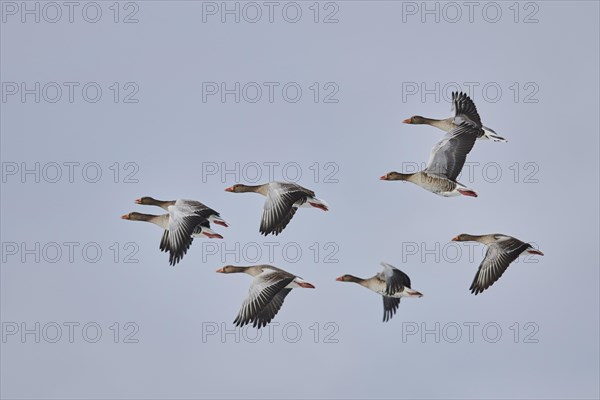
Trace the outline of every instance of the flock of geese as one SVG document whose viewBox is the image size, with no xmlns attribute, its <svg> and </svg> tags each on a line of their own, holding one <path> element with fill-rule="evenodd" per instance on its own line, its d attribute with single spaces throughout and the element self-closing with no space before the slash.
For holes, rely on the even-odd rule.
<svg viewBox="0 0 600 400">
<path fill-rule="evenodd" d="M 463 196 L 477 197 L 476 192 L 456 181 L 468 155 L 477 139 L 487 139 L 499 142 L 507 142 L 493 130 L 482 125 L 480 117 L 472 100 L 465 93 L 452 93 L 453 115 L 447 119 L 439 120 L 414 116 L 402 122 L 409 124 L 427 124 L 443 130 L 447 133 L 433 148 L 425 169 L 412 174 L 392 172 L 382 176 L 381 180 L 400 180 L 410 182 L 440 196 Z M 151 197 L 143 197 L 136 200 L 137 204 L 160 207 L 168 213 L 158 215 L 133 212 L 121 216 L 127 220 L 151 222 L 164 230 L 159 247 L 161 251 L 169 253 L 169 264 L 175 266 L 186 253 L 194 238 L 203 237 L 211 239 L 224 237 L 211 229 L 211 224 L 229 227 L 217 211 L 197 201 L 181 199 L 169 201 L 157 200 Z M 253 277 L 248 296 L 244 301 L 234 322 L 238 327 L 250 324 L 257 328 L 265 327 L 277 314 L 290 291 L 295 288 L 315 288 L 312 284 L 295 275 L 271 265 L 239 266 L 227 265 L 215 271 L 224 274 L 245 273 Z M 259 231 L 263 235 L 278 235 L 284 230 L 300 207 L 316 208 L 328 212 L 328 203 L 316 197 L 313 191 L 293 183 L 275 181 L 255 186 L 236 184 L 224 190 L 234 193 L 254 192 L 263 195 L 265 199 Z M 513 261 L 523 254 L 544 255 L 529 244 L 507 235 L 499 234 L 473 235 L 461 234 L 451 240 L 456 241 L 474 241 L 488 246 L 487 252 L 478 269 L 470 288 L 472 294 L 478 295 L 494 284 Z M 348 274 L 338 277 L 336 281 L 356 283 L 382 296 L 384 309 L 383 321 L 387 322 L 397 312 L 401 297 L 422 297 L 421 293 L 411 288 L 410 278 L 403 272 L 389 264 L 382 262 L 383 270 L 369 278 L 359 278 Z"/>
</svg>

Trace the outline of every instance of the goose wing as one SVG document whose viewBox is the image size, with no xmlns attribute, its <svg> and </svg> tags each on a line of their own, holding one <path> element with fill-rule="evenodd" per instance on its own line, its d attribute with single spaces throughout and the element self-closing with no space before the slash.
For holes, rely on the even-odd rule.
<svg viewBox="0 0 600 400">
<path fill-rule="evenodd" d="M 383 298 L 383 305 L 384 309 L 383 322 L 386 322 L 390 320 L 396 312 L 399 306 L 400 302 L 400 298 L 389 297 L 387 296 L 382 296 Z"/>
<path fill-rule="evenodd" d="M 264 269 L 263 272 L 256 276 L 253 281 L 249 291 L 249 295 L 244 302 L 234 322 L 238 326 L 243 326 L 254 321 L 265 321 L 270 313 L 274 316 L 278 310 L 273 313 L 273 310 L 267 311 L 263 314 L 261 314 L 267 305 L 272 302 L 277 295 L 290 283 L 294 280 L 295 276 L 279 270 Z M 283 303 L 283 298 L 280 298 L 281 304 Z"/>
<path fill-rule="evenodd" d="M 198 202 L 192 201 L 197 204 L 186 203 L 187 201 L 178 200 L 175 205 L 168 207 L 169 215 L 169 221 L 167 229 L 161 240 L 161 250 L 170 252 L 169 261 L 171 265 L 177 264 L 187 252 L 193 240 L 192 235 L 197 227 L 202 223 L 215 211 Z"/>
<path fill-rule="evenodd" d="M 435 145 L 431 151 L 429 160 L 425 170 L 427 173 L 440 175 L 454 181 L 460 173 L 464 165 L 468 153 L 472 150 L 478 135 L 479 130 L 464 122 L 463 124 L 452 129 Z"/>
<path fill-rule="evenodd" d="M 213 215 L 219 216 L 219 213 L 213 209 L 198 201 L 194 200 L 180 199 L 175 202 L 175 207 L 185 213 L 198 215 L 202 216 L 206 219 Z"/>
<path fill-rule="evenodd" d="M 253 327 L 261 328 L 267 325 L 272 320 L 282 307 L 285 297 L 291 292 L 292 288 L 284 288 L 278 292 L 268 304 L 258 313 L 254 319 L 253 323 Z"/>
<path fill-rule="evenodd" d="M 472 283 L 470 287 L 471 293 L 476 294 L 481 293 L 496 282 L 502 275 L 511 263 L 518 258 L 521 253 L 531 246 L 515 238 L 506 236 L 499 240 L 488 245 L 488 249 L 486 253 L 485 257 L 480 265 Z"/>
<path fill-rule="evenodd" d="M 393 295 L 403 291 L 405 287 L 410 288 L 411 285 L 410 278 L 403 272 L 389 264 L 382 261 L 381 265 L 385 268 L 382 272 L 384 279 L 386 284 L 385 293 L 389 295 Z"/>
<path fill-rule="evenodd" d="M 464 123 L 481 130 L 482 126 L 481 120 L 476 107 L 474 103 L 469 96 L 462 92 L 452 92 L 452 110 L 454 119 L 453 123 L 458 126 Z"/>
<path fill-rule="evenodd" d="M 278 235 L 290 222 L 296 211 L 296 206 L 305 202 L 309 196 L 314 197 L 314 192 L 295 184 L 289 183 L 284 183 L 274 182 L 269 185 L 269 188 L 264 206 L 260 228 L 260 233 L 264 235 L 273 234 Z"/>
</svg>

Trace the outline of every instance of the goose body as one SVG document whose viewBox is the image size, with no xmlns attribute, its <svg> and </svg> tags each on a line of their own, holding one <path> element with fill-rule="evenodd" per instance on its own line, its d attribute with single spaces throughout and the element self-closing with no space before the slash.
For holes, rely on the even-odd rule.
<svg viewBox="0 0 600 400">
<path fill-rule="evenodd" d="M 156 215 L 150 214 L 144 214 L 135 212 L 131 212 L 122 216 L 122 219 L 141 221 L 146 221 L 158 226 L 163 229 L 168 229 L 169 225 L 169 214 Z M 210 228 L 210 224 L 208 221 L 204 221 L 196 226 L 196 227 L 192 233 L 191 236 L 195 238 L 207 237 L 208 238 L 223 238 L 221 235 L 215 232 Z"/>
<path fill-rule="evenodd" d="M 391 172 L 381 177 L 381 180 L 391 181 L 398 180 L 411 182 L 433 193 L 446 197 L 462 195 L 473 197 L 477 197 L 477 192 L 456 181 L 464 165 L 467 155 L 472 149 L 477 138 L 482 132 L 481 122 L 475 106 L 471 99 L 463 93 L 453 93 L 455 116 L 453 120 L 455 125 L 432 149 L 425 169 L 416 173 L 408 174 L 396 172 Z"/>
<path fill-rule="evenodd" d="M 395 172 L 391 172 L 381 177 L 380 180 L 404 180 L 415 184 L 432 193 L 445 197 L 451 197 L 463 195 L 473 197 L 477 197 L 477 193 L 473 190 L 458 182 L 452 180 L 442 175 L 431 173 L 425 170 L 412 174 L 403 174 Z"/>
<path fill-rule="evenodd" d="M 161 201 L 148 197 L 143 197 L 134 201 L 138 204 L 159 206 L 169 212 L 167 214 L 159 215 L 145 214 L 134 212 L 123 215 L 122 219 L 150 222 L 164 229 L 159 248 L 163 251 L 169 253 L 169 263 L 173 266 L 179 262 L 187 252 L 194 238 L 200 237 L 217 238 L 222 238 L 222 236 L 210 229 L 210 221 L 226 226 L 225 222 L 216 211 L 199 202 L 192 200 Z"/>
<path fill-rule="evenodd" d="M 476 235 L 462 234 L 452 239 L 454 241 L 475 241 L 487 245 L 488 249 L 485 256 L 478 269 L 470 288 L 471 292 L 476 295 L 482 292 L 494 284 L 502 275 L 511 263 L 523 254 L 545 255 L 542 252 L 534 248 L 529 244 L 507 235 L 499 234 Z"/>
<path fill-rule="evenodd" d="M 313 285 L 299 277 L 276 267 L 269 265 L 243 266 L 235 266 L 229 265 L 215 271 L 221 273 L 245 273 L 253 277 L 253 280 L 249 290 L 249 296 L 245 299 L 237 316 L 233 323 L 237 326 L 243 326 L 252 323 L 253 327 L 260 328 L 264 327 L 272 320 L 282 307 L 285 298 L 293 288 L 314 288 Z"/>
<path fill-rule="evenodd" d="M 453 105 L 452 109 L 453 113 L 451 117 L 441 120 L 428 118 L 416 115 L 404 120 L 403 123 L 410 124 L 424 124 L 433 126 L 446 132 L 448 132 L 460 125 L 461 121 L 459 117 L 457 120 L 457 107 L 455 107 L 454 98 L 453 96 Z M 481 125 L 482 130 L 478 133 L 477 140 L 491 140 L 497 142 L 507 142 L 507 140 L 499 135 L 492 129 L 485 126 Z"/>
<path fill-rule="evenodd" d="M 345 282 L 353 282 L 365 287 L 382 296 L 384 309 L 383 322 L 389 321 L 397 311 L 401 297 L 422 297 L 421 293 L 415 290 L 411 289 L 411 282 L 409 277 L 403 272 L 387 263 L 382 262 L 383 270 L 370 278 L 363 279 L 347 274 L 339 277 L 335 280 Z"/>
<path fill-rule="evenodd" d="M 236 193 L 253 192 L 258 193 L 266 197 L 263 210 L 259 232 L 266 236 L 270 234 L 277 235 L 282 232 L 289 223 L 299 207 L 311 207 L 320 209 L 324 211 L 328 211 L 328 206 L 326 202 L 317 198 L 313 191 L 293 183 L 272 181 L 261 185 L 253 186 L 237 184 L 225 189 L 227 191 Z"/>
<path fill-rule="evenodd" d="M 167 211 L 172 207 L 176 210 L 178 209 L 183 211 L 185 210 L 193 212 L 197 210 L 202 210 L 202 213 L 208 216 L 208 222 L 226 227 L 230 226 L 220 216 L 220 214 L 214 210 L 197 201 L 184 199 L 165 201 L 158 200 L 148 196 L 146 196 L 135 200 L 135 204 L 152 205 L 160 207 Z"/>
</svg>

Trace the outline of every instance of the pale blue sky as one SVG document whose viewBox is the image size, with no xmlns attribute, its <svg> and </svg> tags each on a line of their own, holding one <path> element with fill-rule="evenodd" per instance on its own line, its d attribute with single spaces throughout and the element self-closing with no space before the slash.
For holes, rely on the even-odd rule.
<svg viewBox="0 0 600 400">
<path fill-rule="evenodd" d="M 269 24 L 265 5 L 260 22 L 221 23 L 218 15 L 202 15 L 216 3 L 144 1 L 120 8 L 117 24 L 111 2 L 99 2 L 102 12 L 99 23 L 85 22 L 78 7 L 70 24 L 66 7 L 60 21 L 48 24 L 55 10 L 40 8 L 40 23 L 21 19 L 20 3 L 2 2 L 1 79 L 6 101 L 1 103 L 2 219 L 1 319 L 4 333 L 20 324 L 48 326 L 39 344 L 30 336 L 8 335 L 1 345 L 1 396 L 9 398 L 599 398 L 598 148 L 599 27 L 597 2 L 538 2 L 520 6 L 517 24 L 513 2 L 501 2 L 501 19 L 488 23 L 478 7 L 469 23 L 467 8 L 456 24 L 444 21 L 455 16 L 441 4 L 439 24 L 431 16 L 422 24 L 420 2 L 344 1 L 321 7 L 316 24 L 313 2 L 298 2 L 303 15 L 297 24 L 284 21 L 281 2 Z M 163 199 L 194 198 L 218 210 L 232 226 L 214 228 L 226 237 L 217 246 L 298 246 L 303 254 L 297 263 L 275 251 L 275 264 L 315 284 L 316 290 L 293 290 L 277 317 L 272 344 L 266 330 L 258 343 L 235 342 L 234 337 L 203 336 L 203 331 L 225 323 L 229 330 L 250 283 L 248 276 L 224 276 L 213 271 L 232 260 L 211 242 L 196 240 L 180 264 L 173 269 L 158 249 L 160 230 L 118 218 L 129 211 L 158 212 L 132 203 L 143 194 Z M 479 193 L 479 198 L 441 198 L 410 184 L 378 181 L 382 174 L 425 161 L 441 133 L 429 127 L 404 125 L 400 121 L 415 114 L 442 118 L 450 115 L 450 103 L 403 92 L 411 84 L 477 83 L 473 96 L 483 121 L 510 141 L 506 143 L 477 142 L 468 162 L 499 165 L 503 176 L 495 184 L 477 168 L 469 185 Z M 203 162 L 232 164 L 298 162 L 303 174 L 299 182 L 330 203 L 331 212 L 301 209 L 281 236 L 264 238 L 257 233 L 263 199 L 256 195 L 224 193 L 235 178 L 203 177 Z M 501 232 L 537 244 L 546 255 L 536 262 L 515 262 L 494 286 L 476 297 L 467 291 L 481 259 L 464 256 L 454 263 L 421 253 L 460 234 Z M 334 281 L 345 272 L 368 278 L 378 271 L 385 260 L 405 271 L 424 298 L 403 300 L 395 318 L 383 324 L 381 297 L 357 286 Z M 209 96 L 203 103 L 202 82 L 278 83 L 272 104 L 266 94 L 256 103 Z M 71 184 L 65 176 L 51 184 L 54 163 L 98 163 L 102 176 L 97 183 L 86 182 L 77 168 Z M 462 325 L 464 335 L 455 343 L 406 333 L 423 322 L 426 327 Z M 8 94 L 21 84 L 58 82 L 64 96 L 54 104 L 51 84 L 37 104 L 33 95 Z M 74 343 L 68 341 L 67 322 L 97 323 L 104 336 L 96 343 L 87 343 L 76 329 Z M 498 324 L 503 333 L 498 343 L 488 343 L 477 329 L 472 344 L 467 337 L 469 323 Z M 28 174 L 24 184 L 11 168 L 38 163 L 46 170 L 39 184 Z M 302 88 L 302 96 L 296 104 L 285 101 L 280 89 L 291 81 Z M 303 329 L 298 343 L 288 343 L 279 331 L 288 322 Z M 94 81 L 103 91 L 97 103 L 85 101 L 80 88 Z M 39 264 L 12 244 L 46 247 Z M 136 323 L 138 343 L 123 343 L 126 322 Z M 502 96 L 494 103 L 480 91 L 483 86 L 502 89 Z M 53 322 L 63 326 L 63 336 L 56 344 L 48 341 Z M 334 162 L 338 183 L 324 181 L 325 164 Z M 524 343 L 528 321 L 537 326 L 536 343 Z M 61 243 L 62 256 L 50 263 L 52 244 Z M 79 242 L 71 263 L 64 242 Z M 123 263 L 126 253 L 137 250 L 138 263 Z M 96 246 L 103 251 L 97 263 L 88 261 Z M 336 327 L 336 343 L 325 343 L 325 335 Z M 123 103 L 126 94 L 136 90 L 137 103 Z M 417 256 L 403 254 L 413 242 L 419 245 Z M 325 96 L 335 90 L 338 103 L 323 103 Z M 524 183 L 525 175 L 534 169 L 537 183 Z M 72 104 L 65 82 L 76 82 Z M 313 163 L 318 162 L 322 173 L 315 183 Z M 314 103 L 314 81 L 320 83 L 318 102 Z M 139 23 L 121 23 L 132 12 Z M 320 23 L 331 12 L 338 23 Z M 114 103 L 115 81 L 120 84 L 118 103 Z M 323 262 L 333 248 L 335 263 Z M 122 183 L 129 172 L 138 183 Z M 79 250 L 92 246 L 87 261 Z M 114 344 L 115 321 L 121 334 Z M 314 242 L 321 250 L 314 263 Z M 514 344 L 515 322 L 521 335 Z M 93 179 L 94 164 L 84 178 Z M 120 250 L 114 262 L 114 242 Z M 527 16 L 538 23 L 522 23 Z"/>
</svg>

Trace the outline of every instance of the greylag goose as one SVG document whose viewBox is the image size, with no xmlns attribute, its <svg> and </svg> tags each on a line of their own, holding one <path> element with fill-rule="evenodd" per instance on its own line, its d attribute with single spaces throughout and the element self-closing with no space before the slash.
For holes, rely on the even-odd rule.
<svg viewBox="0 0 600 400">
<path fill-rule="evenodd" d="M 210 229 L 210 221 L 227 226 L 217 212 L 201 203 L 194 200 L 158 201 L 149 197 L 144 197 L 135 201 L 137 204 L 156 205 L 168 211 L 168 213 L 160 216 L 137 213 L 130 213 L 122 216 L 123 219 L 145 221 L 153 223 L 165 229 L 160 244 L 160 251 L 169 252 L 169 263 L 173 266 L 179 262 L 186 253 L 192 242 L 194 237 L 222 238 L 223 237 Z"/>
<path fill-rule="evenodd" d="M 249 295 L 243 303 L 239 312 L 233 323 L 237 326 L 243 326 L 252 322 L 253 327 L 260 328 L 265 326 L 273 319 L 280 309 L 283 303 L 285 298 L 293 288 L 314 288 L 313 285 L 297 276 L 276 267 L 269 265 L 243 266 L 236 266 L 228 265 L 217 270 L 218 273 L 245 273 L 252 276 L 253 280 L 249 291 Z"/>
<path fill-rule="evenodd" d="M 401 297 L 422 297 L 421 293 L 415 290 L 411 289 L 411 282 L 409 277 L 403 272 L 389 264 L 382 262 L 383 270 L 371 278 L 363 279 L 348 274 L 341 276 L 336 279 L 338 281 L 357 283 L 383 296 L 383 305 L 384 309 L 383 322 L 389 321 L 397 311 Z"/>
<path fill-rule="evenodd" d="M 453 92 L 452 94 L 453 98 L 453 103 L 452 108 L 453 116 L 446 119 L 441 120 L 428 118 L 416 115 L 404 120 L 403 123 L 410 124 L 425 124 L 433 126 L 446 132 L 450 131 L 460 124 L 460 120 L 456 120 L 457 114 L 455 104 L 455 97 L 457 94 Z M 482 130 L 476 139 L 489 139 L 498 142 L 507 142 L 507 140 L 499 135 L 493 130 L 482 125 Z M 461 92 L 458 96 L 464 96 L 471 101 L 467 95 Z"/>
<path fill-rule="evenodd" d="M 156 215 L 150 214 L 145 214 L 136 212 L 132 212 L 121 216 L 122 219 L 137 221 L 143 221 L 152 223 L 164 229 L 168 229 L 169 218 L 169 214 Z M 191 235 L 194 238 L 199 238 L 203 237 L 212 238 L 217 238 L 221 239 L 224 237 L 210 229 L 210 223 L 206 220 L 197 225 Z"/>
<path fill-rule="evenodd" d="M 219 213 L 212 209 L 197 201 L 193 200 L 180 199 L 176 200 L 164 201 L 158 200 L 148 196 L 146 196 L 135 200 L 136 204 L 148 205 L 152 205 L 160 207 L 169 212 L 169 206 L 174 206 L 186 208 L 189 207 L 206 209 L 205 214 L 209 215 L 208 220 L 209 222 L 228 227 L 228 224 L 221 218 Z"/>
<path fill-rule="evenodd" d="M 481 263 L 470 288 L 471 292 L 476 295 L 482 292 L 494 284 L 502 275 L 511 263 L 517 259 L 520 255 L 526 253 L 544 256 L 542 252 L 534 248 L 529 244 L 507 235 L 499 234 L 475 235 L 461 234 L 451 239 L 454 241 L 475 241 L 487 245 L 488 247 L 485 257 Z"/>
<path fill-rule="evenodd" d="M 258 193 L 266 197 L 259 232 L 264 235 L 273 234 L 277 235 L 283 231 L 294 215 L 298 207 L 314 207 L 328 212 L 328 206 L 326 202 L 315 197 L 315 192 L 293 183 L 281 182 L 274 181 L 260 185 L 252 186 L 241 184 L 236 184 L 224 190 L 236 193 L 253 192 Z"/>
<path fill-rule="evenodd" d="M 390 172 L 379 179 L 391 181 L 396 180 L 409 181 L 431 192 L 445 197 L 461 195 L 477 197 L 477 193 L 456 181 L 464 165 L 467 155 L 473 147 L 477 137 L 482 131 L 480 119 L 474 104 L 466 95 L 461 93 L 453 96 L 456 113 L 454 120 L 455 126 L 435 145 L 431 152 L 429 160 L 425 169 L 416 173 L 406 174 L 395 172 Z"/>
<path fill-rule="evenodd" d="M 208 220 L 202 220 L 193 227 L 192 231 L 188 234 L 189 225 L 178 226 L 170 223 L 171 219 L 170 214 L 156 215 L 132 212 L 121 216 L 122 219 L 137 221 L 144 221 L 152 223 L 164 229 L 159 248 L 164 252 L 169 252 L 169 264 L 173 266 L 178 263 L 189 248 L 193 239 L 202 237 L 223 239 L 223 236 L 211 230 Z M 187 233 L 189 240 L 185 239 Z M 189 218 L 188 222 L 193 220 Z"/>
</svg>

